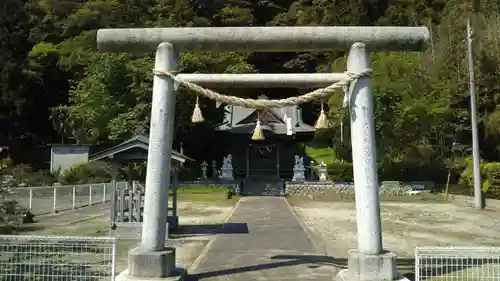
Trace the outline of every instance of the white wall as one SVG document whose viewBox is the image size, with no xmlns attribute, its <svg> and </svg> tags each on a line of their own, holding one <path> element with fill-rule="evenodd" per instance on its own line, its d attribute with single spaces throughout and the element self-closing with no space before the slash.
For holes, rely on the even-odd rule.
<svg viewBox="0 0 500 281">
<path fill-rule="evenodd" d="M 75 165 L 80 164 L 87 163 L 89 155 L 89 147 L 87 146 L 70 145 L 66 146 L 59 145 L 57 146 L 53 146 L 51 150 L 51 161 L 50 168 L 51 172 L 55 172 L 60 169 L 61 172 Z"/>
</svg>

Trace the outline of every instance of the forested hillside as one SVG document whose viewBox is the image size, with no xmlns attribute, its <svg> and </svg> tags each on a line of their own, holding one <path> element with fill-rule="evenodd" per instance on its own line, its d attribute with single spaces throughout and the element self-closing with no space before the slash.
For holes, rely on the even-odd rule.
<svg viewBox="0 0 500 281">
<path fill-rule="evenodd" d="M 298 25 L 427 25 L 432 31 L 432 48 L 423 54 L 407 53 L 377 54 L 373 55 L 375 111 L 380 167 L 398 174 L 403 179 L 417 177 L 442 181 L 448 168 L 462 169 L 471 147 L 465 27 L 465 19 L 470 15 L 475 31 L 474 47 L 477 76 L 481 157 L 488 161 L 499 161 L 500 109 L 496 107 L 500 97 L 500 34 L 500 1 L 430 0 L 224 0 L 2 0 L 0 6 L 0 146 L 9 146 L 14 162 L 41 166 L 46 160 L 41 153 L 49 143 L 84 143 L 107 145 L 118 142 L 138 131 L 148 131 L 152 80 L 152 54 L 133 56 L 126 54 L 103 54 L 96 51 L 96 29 L 108 27 L 225 26 Z M 182 72 L 226 72 L 233 73 L 256 72 L 320 72 L 345 70 L 344 53 L 268 53 L 264 54 L 208 53 L 184 54 L 179 67 Z M 175 146 L 183 142 L 185 151 L 197 159 L 209 159 L 207 147 L 213 137 L 210 125 L 220 121 L 221 113 L 211 101 L 200 100 L 206 122 L 200 126 L 191 124 L 190 119 L 195 100 L 195 95 L 182 93 L 177 96 Z M 340 157 L 347 158 L 349 139 L 340 142 L 340 117 L 346 113 L 341 110 L 342 92 L 328 100 L 329 115 L 335 127 L 318 137 L 334 145 Z M 243 90 L 232 94 L 255 97 L 261 93 L 271 97 L 297 95 L 294 89 L 273 89 L 257 93 Z M 313 123 L 320 106 L 320 103 L 304 105 L 307 122 Z M 450 150 L 454 139 L 459 143 L 455 150 Z M 348 122 L 344 122 L 344 131 L 348 132 Z M 199 143 L 201 133 L 206 141 Z"/>
</svg>

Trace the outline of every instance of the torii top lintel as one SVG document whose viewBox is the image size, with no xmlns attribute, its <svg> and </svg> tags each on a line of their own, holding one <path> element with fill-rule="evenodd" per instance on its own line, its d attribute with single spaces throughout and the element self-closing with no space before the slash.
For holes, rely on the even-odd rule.
<svg viewBox="0 0 500 281">
<path fill-rule="evenodd" d="M 97 43 L 99 50 L 110 52 L 148 52 L 155 51 L 158 45 L 163 42 L 170 42 L 178 52 L 210 51 L 210 50 L 244 52 L 286 52 L 348 50 L 353 43 L 360 42 L 365 43 L 368 49 L 372 51 L 423 51 L 427 46 L 430 36 L 429 30 L 425 27 L 369 26 L 311 26 L 289 27 L 277 26 L 275 27 L 237 27 L 153 28 L 105 29 L 99 30 L 97 34 Z"/>
</svg>

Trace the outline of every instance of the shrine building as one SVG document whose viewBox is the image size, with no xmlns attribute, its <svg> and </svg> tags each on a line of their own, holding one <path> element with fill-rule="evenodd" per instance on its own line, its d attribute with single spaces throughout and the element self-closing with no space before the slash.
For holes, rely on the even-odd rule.
<svg viewBox="0 0 500 281">
<path fill-rule="evenodd" d="M 302 109 L 298 106 L 283 108 L 267 108 L 263 110 L 259 110 L 237 106 L 225 105 L 224 121 L 214 128 L 219 132 L 221 139 L 228 139 L 226 155 L 231 154 L 235 179 L 264 180 L 292 179 L 293 175 L 294 159 L 295 154 L 303 157 L 305 153 L 299 144 L 311 140 L 317 130 L 312 126 L 304 123 L 302 117 Z M 258 120 L 260 121 L 260 125 L 265 139 L 256 141 L 251 138 Z M 308 164 L 304 158 L 304 164 Z"/>
</svg>

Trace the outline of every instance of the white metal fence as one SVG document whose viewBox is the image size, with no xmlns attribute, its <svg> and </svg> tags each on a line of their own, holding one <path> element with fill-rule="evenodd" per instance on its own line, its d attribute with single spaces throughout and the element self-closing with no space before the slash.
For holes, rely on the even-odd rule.
<svg viewBox="0 0 500 281">
<path fill-rule="evenodd" d="M 83 207 L 110 201 L 112 192 L 111 183 L 98 183 L 96 184 L 62 186 L 48 186 L 32 187 L 12 188 L 13 198 L 22 206 L 30 209 L 36 215 L 40 215 Z M 127 184 L 126 182 L 117 182 L 117 187 L 121 187 Z"/>
<path fill-rule="evenodd" d="M 112 237 L 83 237 L 61 236 L 34 236 L 0 235 L 0 281 L 59 281 L 63 280 L 80 281 L 95 281 L 114 280 L 116 264 L 116 240 Z"/>
<path fill-rule="evenodd" d="M 415 281 L 421 281 L 425 280 L 430 281 L 496 281 L 500 280 L 500 247 L 418 247 L 415 251 Z"/>
</svg>

